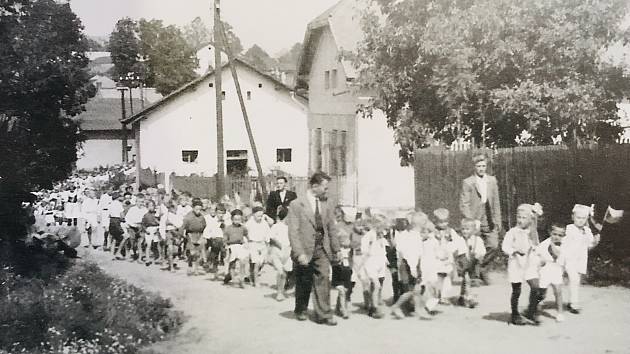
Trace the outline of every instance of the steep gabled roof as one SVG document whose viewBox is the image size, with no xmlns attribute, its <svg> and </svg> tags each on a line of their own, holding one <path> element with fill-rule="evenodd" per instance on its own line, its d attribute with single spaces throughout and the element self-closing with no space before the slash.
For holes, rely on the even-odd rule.
<svg viewBox="0 0 630 354">
<path fill-rule="evenodd" d="M 304 39 L 303 48 L 298 61 L 298 76 L 306 76 L 310 73 L 312 62 L 317 46 L 319 38 L 322 32 L 325 28 L 329 28 L 334 38 L 339 53 L 350 52 L 355 52 L 364 35 L 361 26 L 361 19 L 362 11 L 368 7 L 370 1 L 364 0 L 341 0 L 335 5 L 308 23 Z M 348 77 L 353 77 L 355 71 L 350 60 L 341 60 Z"/>
<path fill-rule="evenodd" d="M 216 70 L 210 70 L 209 72 L 190 82 L 184 85 L 150 106 L 128 118 L 121 120 L 122 123 L 127 124 L 132 124 L 146 116 L 149 113 L 178 97 L 189 90 L 194 89 L 200 84 L 214 74 Z M 288 86 L 269 74 L 262 72 L 241 58 L 235 58 L 234 61 L 242 65 L 255 72 L 259 75 L 273 82 L 276 86 L 288 92 L 294 92 L 294 89 Z M 222 70 L 228 70 L 228 63 L 223 65 Z M 300 98 L 304 99 L 306 98 L 302 97 Z"/>
</svg>

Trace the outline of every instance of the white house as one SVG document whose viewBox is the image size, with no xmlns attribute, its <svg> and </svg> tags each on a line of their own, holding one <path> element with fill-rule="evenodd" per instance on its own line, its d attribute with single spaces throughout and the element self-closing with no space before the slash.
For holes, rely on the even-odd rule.
<svg viewBox="0 0 630 354">
<path fill-rule="evenodd" d="M 199 63 L 195 71 L 199 76 L 203 75 L 209 72 L 214 66 L 214 46 L 211 44 L 206 44 L 196 51 L 196 56 Z M 221 60 L 222 64 L 227 63 L 228 59 L 226 53 L 221 53 Z"/>
<path fill-rule="evenodd" d="M 124 121 L 128 126 L 133 126 L 138 154 L 138 167 L 168 174 L 212 176 L 217 172 L 217 158 L 214 72 L 209 72 L 179 89 Z M 306 176 L 308 168 L 307 100 L 295 95 L 291 89 L 270 76 L 262 73 L 240 59 L 234 61 L 258 152 L 264 171 L 279 170 L 294 176 Z M 226 173 L 249 172 L 255 174 L 256 168 L 235 87 L 229 67 L 225 65 L 222 70 L 224 152 Z"/>
<path fill-rule="evenodd" d="M 301 54 L 298 64 L 298 77 L 308 84 L 309 110 L 308 124 L 311 142 L 310 159 L 310 171 L 322 170 L 338 178 L 342 185 L 340 202 L 362 207 L 393 208 L 414 206 L 414 181 L 413 167 L 400 167 L 399 148 L 394 142 L 393 130 L 388 128 L 383 112 L 377 110 L 371 120 L 364 118 L 356 112 L 360 105 L 368 103 L 369 93 L 361 92 L 355 83 L 358 73 L 351 58 L 363 36 L 360 24 L 361 11 L 370 1 L 342 0 L 308 24 Z"/>
<path fill-rule="evenodd" d="M 88 170 L 93 168 L 111 166 L 123 163 L 122 155 L 124 131 L 120 120 L 122 112 L 121 102 L 120 98 L 105 98 L 97 95 L 86 103 L 85 108 L 86 110 L 75 118 L 80 122 L 80 128 L 85 137 L 85 141 L 80 146 L 77 152 L 77 158 L 76 167 L 79 169 L 84 169 Z M 132 160 L 135 154 L 133 137 L 127 132 L 128 139 L 127 144 L 128 157 Z M 131 108 L 130 101 L 126 97 L 125 104 L 126 111 L 129 112 Z M 136 107 L 140 107 L 141 103 L 139 99 L 134 99 L 132 104 Z"/>
</svg>

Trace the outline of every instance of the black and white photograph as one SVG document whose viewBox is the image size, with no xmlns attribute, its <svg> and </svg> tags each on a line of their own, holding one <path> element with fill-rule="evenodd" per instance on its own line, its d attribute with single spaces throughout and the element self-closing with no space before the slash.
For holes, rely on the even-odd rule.
<svg viewBox="0 0 630 354">
<path fill-rule="evenodd" d="M 457 354 L 630 354 L 630 141 L 630 0 L 0 0 L 0 354 L 296 354 L 452 353 Z"/>
</svg>

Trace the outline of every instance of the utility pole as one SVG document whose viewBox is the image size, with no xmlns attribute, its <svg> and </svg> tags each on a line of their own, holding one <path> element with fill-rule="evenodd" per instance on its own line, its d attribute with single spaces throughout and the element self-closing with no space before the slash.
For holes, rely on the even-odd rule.
<svg viewBox="0 0 630 354">
<path fill-rule="evenodd" d="M 128 159 L 127 152 L 127 131 L 126 124 L 122 124 L 122 160 L 123 164 L 126 164 Z M 121 95 L 121 108 L 122 108 L 121 112 L 122 116 L 121 120 L 124 120 L 126 118 L 125 97 L 125 91 L 127 88 L 123 86 L 116 88 L 120 91 Z"/>
<path fill-rule="evenodd" d="M 223 132 L 222 97 L 222 82 L 221 52 L 222 48 L 221 37 L 220 0 L 214 0 L 214 23 L 213 27 L 214 47 L 215 95 L 216 123 L 217 145 L 217 172 L 216 189 L 217 199 L 220 200 L 225 194 L 225 168 Z"/>
<path fill-rule="evenodd" d="M 134 114 L 133 105 L 133 101 L 132 92 L 133 88 L 131 84 L 129 87 L 129 92 L 130 110 L 130 115 L 133 116 Z"/>
<path fill-rule="evenodd" d="M 259 179 L 259 185 L 261 189 L 261 196 L 263 201 L 265 201 L 267 197 L 266 183 L 263 172 L 253 134 L 249 120 L 241 89 L 240 84 L 235 66 L 233 64 L 233 56 L 229 47 L 226 45 L 224 49 L 228 57 L 228 61 L 231 72 L 242 112 L 244 121 L 250 144 L 254 157 Z M 227 36 L 221 23 L 221 33 L 226 43 L 227 41 Z"/>
</svg>

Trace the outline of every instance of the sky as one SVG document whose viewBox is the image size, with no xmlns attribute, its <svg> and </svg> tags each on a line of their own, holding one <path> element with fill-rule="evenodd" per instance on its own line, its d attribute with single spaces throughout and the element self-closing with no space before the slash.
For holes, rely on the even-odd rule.
<svg viewBox="0 0 630 354">
<path fill-rule="evenodd" d="M 222 19 L 230 23 L 246 48 L 256 43 L 272 55 L 289 48 L 295 43 L 303 41 L 306 26 L 308 22 L 339 1 L 337 0 L 221 0 Z M 83 22 L 86 34 L 93 36 L 104 36 L 110 34 L 117 20 L 124 17 L 155 19 L 161 19 L 166 24 L 185 25 L 199 15 L 208 25 L 212 23 L 212 0 L 70 0 L 70 6 Z"/>
</svg>

